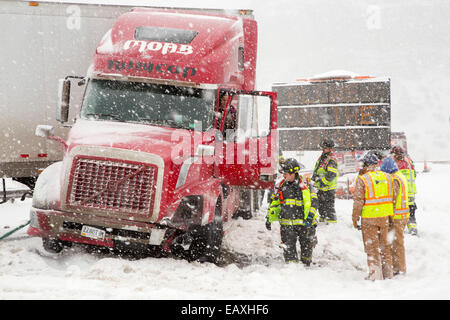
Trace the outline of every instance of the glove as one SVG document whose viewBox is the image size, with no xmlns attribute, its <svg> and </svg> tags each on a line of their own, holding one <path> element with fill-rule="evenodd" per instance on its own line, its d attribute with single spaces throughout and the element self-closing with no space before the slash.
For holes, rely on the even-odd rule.
<svg viewBox="0 0 450 320">
<path fill-rule="evenodd" d="M 265 223 L 266 229 L 270 231 L 271 229 L 271 222 L 270 224 L 269 219 L 270 218 L 266 217 L 266 222 Z"/>
<path fill-rule="evenodd" d="M 307 227 L 311 227 L 313 222 L 313 216 L 310 214 L 308 214 L 307 218 L 305 220 L 305 226 Z"/>
<path fill-rule="evenodd" d="M 353 220 L 353 225 L 355 229 L 360 230 L 361 230 L 361 226 L 359 225 L 357 220 Z"/>
</svg>

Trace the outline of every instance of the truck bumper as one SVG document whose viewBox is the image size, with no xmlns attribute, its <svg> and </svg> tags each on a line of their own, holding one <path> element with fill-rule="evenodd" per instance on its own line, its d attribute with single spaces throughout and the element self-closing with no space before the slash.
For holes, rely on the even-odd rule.
<svg viewBox="0 0 450 320">
<path fill-rule="evenodd" d="M 131 221 L 127 221 L 89 215 L 78 213 L 64 212 L 53 210 L 45 210 L 32 207 L 30 211 L 30 218 L 31 222 L 27 231 L 28 235 L 44 238 L 51 238 L 65 241 L 113 248 L 112 247 L 120 246 L 122 248 L 124 244 L 136 245 L 152 247 L 160 247 L 165 251 L 169 251 L 170 243 L 176 231 L 177 230 L 154 224 Z M 88 227 L 98 232 L 94 236 L 85 230 L 84 226 Z"/>
</svg>

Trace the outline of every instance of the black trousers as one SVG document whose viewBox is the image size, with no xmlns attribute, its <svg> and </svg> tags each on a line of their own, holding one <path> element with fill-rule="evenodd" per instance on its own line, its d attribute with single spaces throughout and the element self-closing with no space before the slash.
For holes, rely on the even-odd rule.
<svg viewBox="0 0 450 320">
<path fill-rule="evenodd" d="M 324 191 L 319 190 L 317 193 L 318 199 L 318 211 L 320 216 L 323 220 L 330 221 L 337 221 L 337 218 L 335 210 L 335 198 L 336 190 L 332 190 Z"/>
<path fill-rule="evenodd" d="M 300 245 L 300 261 L 307 266 L 311 264 L 313 250 L 316 240 L 315 233 L 316 235 L 316 227 L 307 227 L 300 225 L 280 225 L 280 229 L 281 239 L 284 245 L 283 250 L 284 250 L 283 254 L 284 256 L 285 262 L 297 262 L 298 260 L 297 248 L 296 247 L 298 238 Z"/>
<path fill-rule="evenodd" d="M 410 215 L 408 223 L 411 223 L 416 224 L 416 219 L 415 214 L 417 207 L 416 202 L 415 204 L 415 201 L 413 205 L 409 205 Z"/>
</svg>

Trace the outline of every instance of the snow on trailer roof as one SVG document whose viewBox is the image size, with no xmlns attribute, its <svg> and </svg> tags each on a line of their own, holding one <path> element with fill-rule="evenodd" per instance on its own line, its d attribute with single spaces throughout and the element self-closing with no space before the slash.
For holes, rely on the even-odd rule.
<svg viewBox="0 0 450 320">
<path fill-rule="evenodd" d="M 299 84 L 303 85 L 314 84 L 318 82 L 324 82 L 343 81 L 356 83 L 357 82 L 362 82 L 375 81 L 373 82 L 388 81 L 390 78 L 384 77 L 362 76 L 356 73 L 350 71 L 342 70 L 333 70 L 321 74 L 315 75 L 309 78 L 304 78 L 296 79 L 295 82 L 277 83 L 272 84 L 275 86 L 286 86 L 299 85 Z"/>
</svg>

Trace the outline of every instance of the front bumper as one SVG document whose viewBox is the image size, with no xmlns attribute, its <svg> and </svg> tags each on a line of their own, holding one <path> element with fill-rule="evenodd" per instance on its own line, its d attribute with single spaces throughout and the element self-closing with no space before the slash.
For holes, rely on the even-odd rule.
<svg viewBox="0 0 450 320">
<path fill-rule="evenodd" d="M 45 210 L 32 207 L 30 213 L 30 218 L 31 222 L 27 232 L 31 236 L 35 236 L 45 238 L 51 238 L 71 242 L 114 248 L 118 242 L 123 243 L 137 244 L 147 246 L 157 246 L 162 247 L 165 251 L 169 251 L 170 240 L 172 239 L 176 230 L 156 224 L 96 216 L 78 213 L 63 212 L 54 210 Z M 89 226 L 104 231 L 104 237 L 101 239 L 96 239 L 88 236 L 82 235 L 82 230 L 83 226 Z"/>
</svg>

